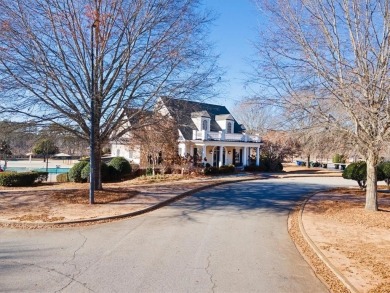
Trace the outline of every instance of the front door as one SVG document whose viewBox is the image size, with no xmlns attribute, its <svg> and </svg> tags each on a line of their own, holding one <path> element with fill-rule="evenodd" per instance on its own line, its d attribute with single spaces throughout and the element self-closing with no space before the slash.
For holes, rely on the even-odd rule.
<svg viewBox="0 0 390 293">
<path fill-rule="evenodd" d="M 218 147 L 220 146 L 214 148 L 213 161 L 213 165 L 214 167 L 218 167 L 220 166 L 220 152 L 222 147 Z M 221 165 L 225 165 L 225 148 L 223 148 L 222 160 L 222 164 Z"/>
<path fill-rule="evenodd" d="M 233 164 L 236 166 L 241 166 L 242 164 L 241 158 L 240 154 L 242 152 L 241 149 L 239 154 L 239 151 L 238 153 L 236 149 L 233 149 Z"/>
<path fill-rule="evenodd" d="M 218 167 L 219 165 L 219 151 L 220 151 L 219 147 L 214 147 L 213 156 L 213 165 L 214 167 Z"/>
</svg>

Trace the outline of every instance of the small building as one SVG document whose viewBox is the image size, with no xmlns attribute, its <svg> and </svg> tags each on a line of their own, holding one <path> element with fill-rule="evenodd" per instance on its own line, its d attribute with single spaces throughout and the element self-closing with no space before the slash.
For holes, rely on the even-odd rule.
<svg viewBox="0 0 390 293">
<path fill-rule="evenodd" d="M 160 114 L 167 119 L 173 119 L 178 128 L 178 154 L 183 157 L 192 156 L 194 164 L 203 163 L 208 163 L 213 166 L 219 166 L 232 164 L 236 166 L 244 166 L 252 164 L 260 165 L 260 156 L 261 138 L 257 135 L 249 135 L 245 133 L 245 128 L 237 122 L 225 106 L 216 105 L 192 101 L 161 97 L 158 102 L 157 108 Z M 112 156 L 122 156 L 131 161 L 139 164 L 141 160 L 141 146 L 136 146 L 127 144 L 122 141 L 113 141 L 111 144 L 111 152 Z M 126 136 L 131 137 L 130 133 Z"/>
</svg>

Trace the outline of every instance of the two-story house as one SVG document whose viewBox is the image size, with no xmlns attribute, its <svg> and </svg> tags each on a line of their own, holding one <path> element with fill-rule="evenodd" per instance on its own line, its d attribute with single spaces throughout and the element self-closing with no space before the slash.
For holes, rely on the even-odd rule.
<svg viewBox="0 0 390 293">
<path fill-rule="evenodd" d="M 237 123 L 225 106 L 216 105 L 191 101 L 163 97 L 158 100 L 158 112 L 168 119 L 173 119 L 178 127 L 179 136 L 178 143 L 178 149 L 179 155 L 185 157 L 189 155 L 196 159 L 197 163 L 208 163 L 213 166 L 219 166 L 231 164 L 238 166 L 243 166 L 248 165 L 251 157 L 258 166 L 260 162 L 260 156 L 261 138 L 256 135 L 249 135 L 245 133 L 245 128 L 241 125 Z M 127 146 L 119 142 L 112 142 L 111 147 L 111 152 L 113 156 L 122 156 L 135 163 L 140 163 L 140 151 L 134 151 L 134 146 Z"/>
</svg>

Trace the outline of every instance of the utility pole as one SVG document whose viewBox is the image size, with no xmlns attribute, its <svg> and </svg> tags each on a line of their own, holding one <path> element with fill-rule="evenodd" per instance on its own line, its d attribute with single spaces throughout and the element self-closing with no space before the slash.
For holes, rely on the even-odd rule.
<svg viewBox="0 0 390 293">
<path fill-rule="evenodd" d="M 89 202 L 90 204 L 94 204 L 95 179 L 95 121 L 95 104 L 96 92 L 95 77 L 94 46 L 94 31 L 98 23 L 98 20 L 95 20 L 91 26 L 91 67 L 92 65 L 91 72 L 91 99 L 90 108 L 91 106 L 90 115 L 90 177 L 90 181 Z"/>
</svg>

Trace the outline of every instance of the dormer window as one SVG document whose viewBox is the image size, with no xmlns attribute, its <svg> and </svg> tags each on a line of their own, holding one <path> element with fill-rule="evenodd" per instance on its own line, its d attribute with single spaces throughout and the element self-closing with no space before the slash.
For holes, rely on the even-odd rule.
<svg viewBox="0 0 390 293">
<path fill-rule="evenodd" d="M 231 122 L 227 122 L 227 133 L 232 133 L 232 123 Z"/>
<path fill-rule="evenodd" d="M 191 114 L 191 118 L 194 123 L 195 124 L 198 131 L 210 131 L 210 126 L 211 118 L 207 111 L 200 111 L 198 112 L 192 112 Z"/>
<path fill-rule="evenodd" d="M 203 120 L 202 125 L 202 130 L 203 130 L 207 131 L 208 129 L 208 121 L 207 120 Z"/>
<path fill-rule="evenodd" d="M 223 114 L 219 115 L 215 115 L 215 119 L 218 124 L 223 131 L 224 129 L 226 133 L 234 133 L 234 118 L 229 114 Z"/>
</svg>

